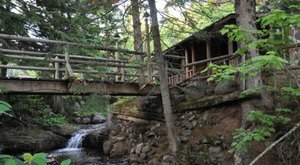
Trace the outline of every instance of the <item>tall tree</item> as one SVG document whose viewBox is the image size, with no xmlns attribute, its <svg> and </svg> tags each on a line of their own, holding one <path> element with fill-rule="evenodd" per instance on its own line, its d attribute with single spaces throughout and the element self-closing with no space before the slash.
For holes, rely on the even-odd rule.
<svg viewBox="0 0 300 165">
<path fill-rule="evenodd" d="M 171 105 L 169 88 L 167 79 L 167 75 L 166 62 L 163 57 L 161 43 L 161 39 L 160 35 L 158 22 L 157 17 L 157 11 L 156 7 L 155 0 L 148 0 L 149 5 L 150 9 L 150 13 L 152 21 L 151 27 L 153 40 L 154 42 L 154 51 L 156 55 L 157 64 L 158 68 L 160 85 L 161 96 L 162 98 L 164 113 L 165 121 L 166 125 L 169 144 L 169 147 L 173 155 L 176 155 L 176 153 L 178 149 L 179 144 L 180 144 L 177 137 L 176 128 L 174 122 Z"/>
<path fill-rule="evenodd" d="M 256 40 L 256 36 L 255 36 L 250 33 L 254 31 L 257 29 L 255 24 L 256 18 L 256 1 L 254 0 L 235 0 L 235 8 L 237 16 L 237 25 L 246 32 L 250 32 L 249 33 L 245 35 L 249 35 L 252 39 L 254 41 Z M 261 73 L 256 74 L 256 75 L 248 77 L 248 79 L 242 83 L 242 88 L 243 90 L 259 88 L 263 86 L 263 82 L 262 80 Z M 253 102 L 249 101 L 245 101 L 241 104 L 242 114 L 242 126 L 243 128 L 247 127 L 246 118 L 246 117 L 249 113 L 255 109 Z M 242 62 L 246 62 L 244 61 L 260 55 L 259 54 L 258 49 L 249 47 L 244 43 L 240 43 L 240 47 L 245 48 L 247 48 L 247 52 L 242 58 Z M 236 152 L 235 157 L 235 164 L 249 164 L 250 160 L 251 153 L 243 153 L 239 151 L 240 152 Z M 262 102 L 265 104 L 271 106 L 271 98 L 268 98 L 267 94 L 268 93 L 264 92 L 261 94 Z"/>
<path fill-rule="evenodd" d="M 143 42 L 141 29 L 140 12 L 140 4 L 139 0 L 131 0 L 132 17 L 133 21 L 132 20 L 133 26 L 133 30 L 134 46 L 134 50 L 136 51 L 143 52 Z M 139 79 L 138 81 L 141 85 L 144 81 L 144 72 L 143 68 L 140 68 L 138 71 Z M 142 59 L 144 58 L 140 55 L 136 55 L 136 58 L 140 61 L 144 60 Z"/>
</svg>

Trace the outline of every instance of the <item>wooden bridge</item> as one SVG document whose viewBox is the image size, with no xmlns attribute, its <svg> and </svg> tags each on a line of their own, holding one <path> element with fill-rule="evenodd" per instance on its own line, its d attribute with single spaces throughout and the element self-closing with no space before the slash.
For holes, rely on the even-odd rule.
<svg viewBox="0 0 300 165">
<path fill-rule="evenodd" d="M 158 86 L 149 84 L 145 85 L 148 82 L 152 81 L 154 75 L 148 71 L 146 76 L 144 68 L 151 68 L 155 65 L 151 61 L 151 55 L 143 52 L 137 52 L 119 48 L 117 42 L 115 48 L 107 48 L 103 47 L 63 41 L 40 39 L 2 34 L 0 34 L 0 39 L 7 41 L 16 45 L 20 44 L 27 45 L 34 44 L 41 47 L 41 50 L 33 50 L 21 48 L 21 49 L 5 47 L 4 43 L 0 44 L 0 65 L 2 77 L 0 80 L 0 87 L 8 93 L 17 94 L 81 94 L 98 93 L 110 95 L 156 95 L 160 94 Z M 35 71 L 38 75 L 34 77 L 23 74 L 13 74 L 17 72 L 24 73 L 30 71 Z M 138 64 L 142 62 L 135 59 L 142 59 L 147 56 L 147 66 Z M 83 54 L 75 55 L 71 52 L 80 52 L 84 53 L 88 48 L 90 56 Z M 123 54 L 121 59 L 119 54 Z M 148 76 L 148 80 L 144 79 Z M 107 58 L 100 57 L 100 55 Z"/>
</svg>

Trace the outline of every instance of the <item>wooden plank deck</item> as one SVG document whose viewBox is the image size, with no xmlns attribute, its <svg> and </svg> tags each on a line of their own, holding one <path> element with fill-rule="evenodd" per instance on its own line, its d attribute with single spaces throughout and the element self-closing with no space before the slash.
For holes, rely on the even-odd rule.
<svg viewBox="0 0 300 165">
<path fill-rule="evenodd" d="M 160 95 L 159 86 L 148 85 L 140 89 L 140 86 L 136 83 L 109 82 L 97 81 L 75 80 L 47 80 L 43 79 L 21 78 L 23 79 L 17 78 L 2 78 L 0 81 L 0 88 L 7 90 L 6 94 L 37 94 L 60 95 L 70 95 L 74 94 L 81 95 L 96 93 L 107 95 L 118 96 L 133 96 L 154 95 Z"/>
</svg>

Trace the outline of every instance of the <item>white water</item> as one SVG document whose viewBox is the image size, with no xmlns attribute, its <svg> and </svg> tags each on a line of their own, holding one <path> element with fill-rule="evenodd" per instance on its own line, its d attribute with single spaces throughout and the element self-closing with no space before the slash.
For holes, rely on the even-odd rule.
<svg viewBox="0 0 300 165">
<path fill-rule="evenodd" d="M 59 150 L 62 151 L 66 151 L 77 150 L 82 148 L 82 142 L 87 135 L 95 131 L 97 131 L 105 128 L 106 126 L 106 124 L 99 124 L 97 125 L 93 125 L 92 127 L 84 129 L 78 130 L 80 131 L 75 132 L 68 142 L 66 148 Z"/>
</svg>

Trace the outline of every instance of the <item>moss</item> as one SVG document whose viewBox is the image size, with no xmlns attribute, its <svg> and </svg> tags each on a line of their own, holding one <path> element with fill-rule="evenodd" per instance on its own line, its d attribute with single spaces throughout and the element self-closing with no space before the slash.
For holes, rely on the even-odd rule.
<svg viewBox="0 0 300 165">
<path fill-rule="evenodd" d="M 183 112 L 187 110 L 194 110 L 198 109 L 203 108 L 214 106 L 224 103 L 232 101 L 235 101 L 240 99 L 239 95 L 241 94 L 239 92 L 235 92 L 230 94 L 224 95 L 211 96 L 195 100 L 189 101 L 184 102 L 180 103 L 174 107 L 172 108 L 176 111 L 174 112 Z"/>
</svg>

